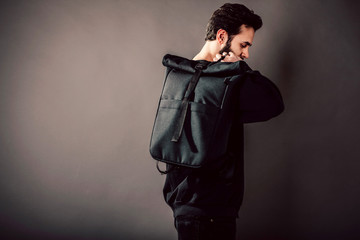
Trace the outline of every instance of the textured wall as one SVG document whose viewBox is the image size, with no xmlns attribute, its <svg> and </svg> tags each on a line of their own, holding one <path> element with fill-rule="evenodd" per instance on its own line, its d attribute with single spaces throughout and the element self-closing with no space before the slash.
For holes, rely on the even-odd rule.
<svg viewBox="0 0 360 240">
<path fill-rule="evenodd" d="M 164 74 L 161 59 L 166 52 L 191 58 L 202 48 L 205 26 L 213 11 L 225 2 L 216 0 L 148 1 L 33 0 L 29 1 L 0 1 L 0 227 L 2 239 L 110 239 L 176 239 L 171 210 L 164 203 L 161 193 L 164 177 L 158 174 L 148 152 L 149 140 L 158 98 L 160 93 Z M 274 81 L 283 93 L 286 109 L 282 115 L 268 122 L 246 125 L 246 193 L 238 224 L 238 238 L 253 240 L 360 239 L 358 224 L 360 193 L 359 102 L 360 87 L 359 74 L 359 18 L 356 11 L 360 5 L 355 1 L 275 0 L 269 1 L 242 1 L 263 18 L 264 27 L 256 33 L 249 64 Z"/>
</svg>

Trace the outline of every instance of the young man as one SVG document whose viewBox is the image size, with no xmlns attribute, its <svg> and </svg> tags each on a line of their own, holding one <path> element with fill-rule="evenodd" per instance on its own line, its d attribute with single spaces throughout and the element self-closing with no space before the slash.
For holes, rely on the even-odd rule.
<svg viewBox="0 0 360 240">
<path fill-rule="evenodd" d="M 283 111 L 284 107 L 280 93 L 276 86 L 269 80 L 258 72 L 252 70 L 244 63 L 245 69 L 238 69 L 245 76 L 241 83 L 234 102 L 237 110 L 235 114 L 228 143 L 226 159 L 221 159 L 224 163 L 220 168 L 213 171 L 200 170 L 183 167 L 177 167 L 168 172 L 163 192 L 166 202 L 173 209 L 175 220 L 175 225 L 180 240 L 195 239 L 234 240 L 236 233 L 236 220 L 243 196 L 243 123 L 265 121 L 278 115 Z M 206 41 L 200 52 L 194 57 L 193 61 L 214 62 L 224 56 L 223 62 L 232 62 L 241 61 L 249 57 L 249 49 L 252 45 L 255 31 L 262 27 L 262 19 L 242 4 L 225 4 L 214 12 L 207 26 Z"/>
</svg>

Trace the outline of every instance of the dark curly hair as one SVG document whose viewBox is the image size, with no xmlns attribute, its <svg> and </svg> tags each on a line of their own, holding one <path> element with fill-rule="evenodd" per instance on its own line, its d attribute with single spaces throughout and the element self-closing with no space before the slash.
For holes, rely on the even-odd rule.
<svg viewBox="0 0 360 240">
<path fill-rule="evenodd" d="M 244 24 L 253 27 L 255 31 L 262 27 L 262 21 L 261 17 L 257 15 L 251 10 L 250 10 L 245 6 L 241 4 L 236 4 L 226 3 L 214 12 L 207 25 L 205 41 L 208 40 L 216 40 L 216 35 L 218 30 L 221 29 L 225 30 L 228 34 L 230 40 L 235 35 L 237 35 L 240 31 L 240 26 Z"/>
</svg>

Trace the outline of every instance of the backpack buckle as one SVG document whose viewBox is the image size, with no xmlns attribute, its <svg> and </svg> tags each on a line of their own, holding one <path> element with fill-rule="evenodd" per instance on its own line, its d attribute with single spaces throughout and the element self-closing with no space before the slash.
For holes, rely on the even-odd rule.
<svg viewBox="0 0 360 240">
<path fill-rule="evenodd" d="M 208 66 L 203 63 L 200 62 L 195 65 L 195 69 L 200 70 L 206 69 L 207 67 Z"/>
</svg>

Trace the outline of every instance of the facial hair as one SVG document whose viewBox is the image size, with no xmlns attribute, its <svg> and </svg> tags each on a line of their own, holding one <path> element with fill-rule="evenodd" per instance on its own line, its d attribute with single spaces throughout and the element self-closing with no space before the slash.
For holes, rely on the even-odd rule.
<svg viewBox="0 0 360 240">
<path fill-rule="evenodd" d="M 227 53 L 232 52 L 231 48 L 231 44 L 232 38 L 229 38 L 226 43 L 226 45 L 219 51 L 219 55 L 220 53 L 221 55 L 225 52 Z"/>
</svg>

